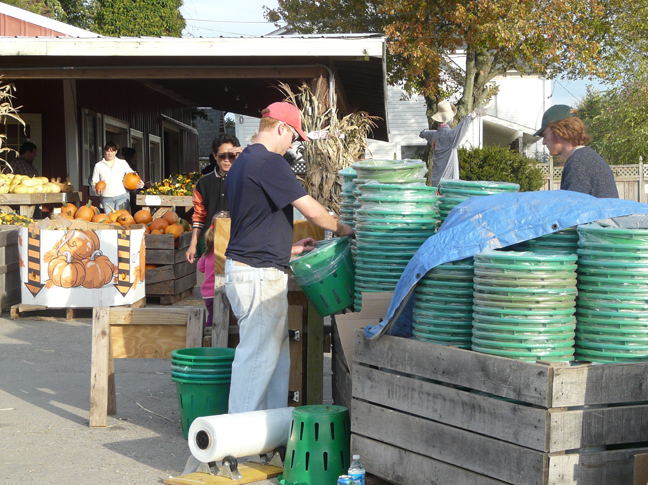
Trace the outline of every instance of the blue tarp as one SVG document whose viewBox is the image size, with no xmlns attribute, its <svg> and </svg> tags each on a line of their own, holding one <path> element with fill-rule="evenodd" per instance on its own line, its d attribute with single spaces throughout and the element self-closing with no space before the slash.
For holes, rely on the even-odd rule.
<svg viewBox="0 0 648 485">
<path fill-rule="evenodd" d="M 387 315 L 378 325 L 367 326 L 364 331 L 368 339 L 376 339 L 386 333 L 406 337 L 412 336 L 412 320 L 413 292 L 418 281 L 431 269 L 441 264 L 470 257 L 485 250 L 501 248 L 575 226 L 609 218 L 637 214 L 648 214 L 648 204 L 619 199 L 601 199 L 588 195 L 570 191 L 540 191 L 521 193 L 508 193 L 483 197 L 472 197 L 453 209 L 438 232 L 423 244 L 406 267 L 396 287 Z"/>
</svg>

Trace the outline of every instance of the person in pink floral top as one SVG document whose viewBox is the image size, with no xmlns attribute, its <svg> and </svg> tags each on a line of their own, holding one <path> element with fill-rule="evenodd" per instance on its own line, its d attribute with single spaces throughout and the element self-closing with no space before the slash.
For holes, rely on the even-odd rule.
<svg viewBox="0 0 648 485">
<path fill-rule="evenodd" d="M 214 296 L 215 274 L 214 249 L 214 229 L 212 220 L 212 224 L 206 232 L 204 238 L 206 247 L 205 252 L 198 261 L 197 270 L 205 274 L 205 280 L 201 287 L 201 294 L 205 302 L 208 313 L 207 327 L 211 327 L 213 320 L 213 306 Z"/>
</svg>

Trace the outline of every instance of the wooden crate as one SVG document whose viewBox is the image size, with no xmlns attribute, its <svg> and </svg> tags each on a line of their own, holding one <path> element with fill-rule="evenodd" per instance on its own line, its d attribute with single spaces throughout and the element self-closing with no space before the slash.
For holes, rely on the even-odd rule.
<svg viewBox="0 0 648 485">
<path fill-rule="evenodd" d="M 196 268 L 198 263 L 187 263 L 185 255 L 191 240 L 191 233 L 184 233 L 177 240 L 178 245 L 176 249 L 174 237 L 170 234 L 160 235 L 145 235 L 146 253 L 146 264 L 159 264 L 159 267 L 147 270 L 145 279 L 146 285 L 145 289 L 147 297 L 160 297 L 160 304 L 171 304 L 185 297 L 190 296 L 197 282 Z"/>
<path fill-rule="evenodd" d="M 18 226 L 5 225 L 7 226 L 0 226 L 0 311 L 7 311 L 12 305 L 20 303 L 21 299 L 19 256 L 19 248 L 18 244 L 19 232 Z"/>
<path fill-rule="evenodd" d="M 633 483 L 633 455 L 648 452 L 648 364 L 593 365 L 589 364 L 532 363 L 390 336 L 369 342 L 359 329 L 355 334 L 352 379 L 352 452 L 360 454 L 368 472 L 395 483 L 555 485 L 625 485 Z"/>
</svg>

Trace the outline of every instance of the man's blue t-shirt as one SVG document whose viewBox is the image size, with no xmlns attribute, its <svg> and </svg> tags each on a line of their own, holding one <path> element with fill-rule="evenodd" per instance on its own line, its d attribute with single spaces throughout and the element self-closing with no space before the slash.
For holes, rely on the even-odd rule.
<svg viewBox="0 0 648 485">
<path fill-rule="evenodd" d="M 231 229 L 230 240 L 225 255 L 229 258 L 258 268 L 271 266 L 285 271 L 290 260 L 293 237 L 293 208 L 291 203 L 307 194 L 284 157 L 267 150 L 262 144 L 252 144 L 243 150 L 230 169 L 226 181 L 226 187 L 231 219 Z"/>
</svg>

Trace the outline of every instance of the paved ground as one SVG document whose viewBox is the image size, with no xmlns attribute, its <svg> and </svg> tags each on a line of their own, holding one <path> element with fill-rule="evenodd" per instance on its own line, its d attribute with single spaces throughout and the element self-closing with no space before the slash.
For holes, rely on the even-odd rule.
<svg viewBox="0 0 648 485">
<path fill-rule="evenodd" d="M 24 485 L 37 484 L 96 485 L 159 484 L 168 477 L 180 475 L 190 453 L 181 431 L 175 385 L 170 379 L 170 361 L 163 359 L 119 359 L 115 361 L 117 396 L 117 415 L 108 418 L 108 428 L 89 428 L 91 332 L 91 319 L 68 321 L 63 319 L 39 320 L 24 319 L 12 321 L 5 312 L 0 318 L 0 484 Z M 330 374 L 325 379 L 325 396 L 330 397 Z M 256 484 L 277 484 L 276 479 Z M 329 368 L 330 359 L 325 357 L 325 368 Z"/>
</svg>

